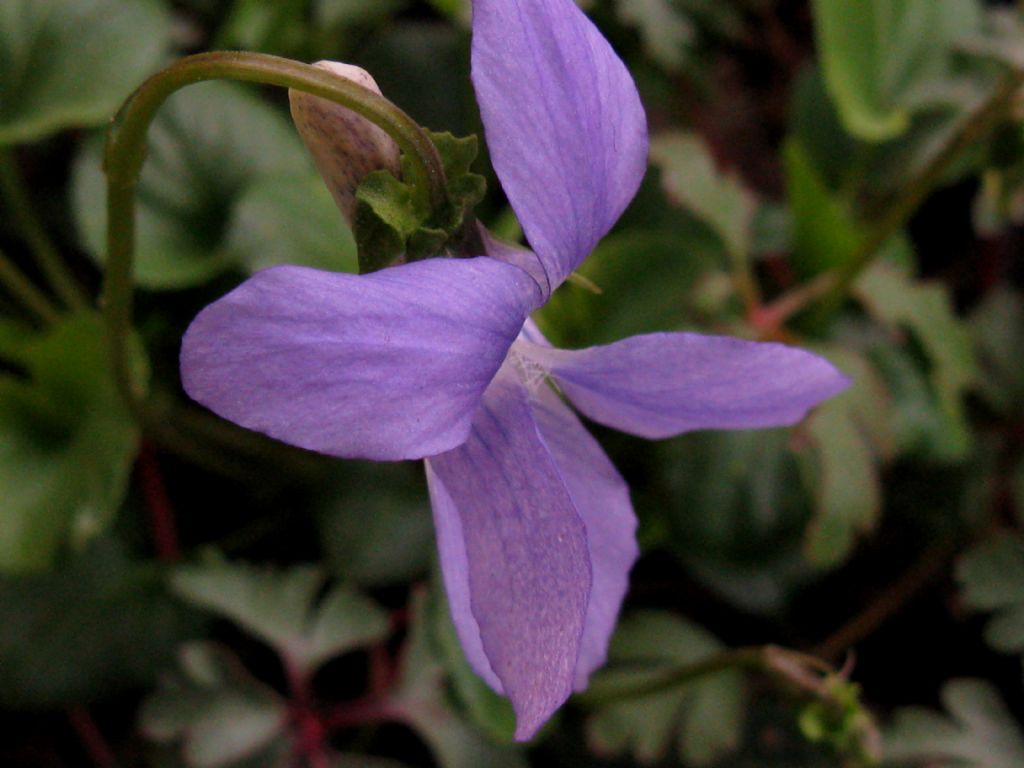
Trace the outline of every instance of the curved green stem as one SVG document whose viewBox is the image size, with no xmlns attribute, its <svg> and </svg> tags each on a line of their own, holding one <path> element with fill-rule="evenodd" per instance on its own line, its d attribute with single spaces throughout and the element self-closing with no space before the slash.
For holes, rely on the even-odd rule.
<svg viewBox="0 0 1024 768">
<path fill-rule="evenodd" d="M 44 324 L 51 324 L 59 320 L 59 313 L 47 296 L 34 285 L 29 278 L 0 250 L 0 283 L 22 306 Z"/>
<path fill-rule="evenodd" d="M 15 159 L 8 149 L 0 148 L 0 188 L 10 207 L 15 221 L 25 241 L 31 249 L 44 275 L 57 295 L 69 308 L 80 309 L 88 305 L 88 301 L 80 285 L 68 269 L 38 216 L 27 193 Z"/>
<path fill-rule="evenodd" d="M 217 78 L 260 83 L 295 89 L 336 102 L 366 118 L 387 132 L 412 161 L 408 179 L 425 208 L 433 209 L 446 203 L 447 187 L 441 160 L 427 133 L 395 105 L 375 93 L 318 67 L 269 55 L 241 52 L 216 52 L 192 56 L 180 60 L 148 79 L 125 103 L 109 130 L 106 151 L 108 234 L 103 310 L 108 327 L 114 375 L 123 396 L 138 415 L 145 413 L 144 395 L 131 376 L 128 347 L 132 324 L 135 232 L 135 192 L 146 152 L 146 134 L 158 110 L 170 95 L 185 86 Z"/>
</svg>

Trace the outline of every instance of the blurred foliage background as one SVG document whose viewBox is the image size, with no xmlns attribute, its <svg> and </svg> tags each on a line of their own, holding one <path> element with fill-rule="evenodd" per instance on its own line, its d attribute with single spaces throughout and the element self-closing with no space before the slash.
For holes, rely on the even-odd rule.
<svg viewBox="0 0 1024 768">
<path fill-rule="evenodd" d="M 457 0 L 5 0 L 0 5 L 0 729 L 3 766 L 149 766 L 193 768 L 475 766 L 964 766 L 1016 768 L 1024 764 L 1022 657 L 1024 650 L 1024 104 L 1024 11 L 1011 3 L 953 0 L 602 0 L 583 4 L 635 73 L 652 125 L 651 167 L 640 194 L 614 231 L 536 319 L 555 342 L 583 347 L 653 330 L 692 329 L 799 343 L 831 358 L 856 384 L 792 430 L 692 434 L 655 444 L 594 428 L 632 488 L 643 549 L 608 667 L 528 748 L 511 745 L 511 711 L 468 670 L 452 630 L 435 570 L 432 524 L 420 466 L 328 461 L 234 429 L 187 405 L 176 373 L 179 338 L 195 312 L 255 270 L 279 262 L 355 271 L 355 244 L 289 123 L 283 91 L 215 82 L 178 92 L 156 118 L 139 194 L 135 367 L 148 384 L 145 414 L 127 409 L 114 386 L 97 305 L 104 260 L 103 124 L 148 74 L 183 54 L 227 48 L 354 62 L 371 71 L 387 96 L 432 130 L 481 133 L 468 74 L 468 2 Z M 478 216 L 508 238 L 519 231 L 482 152 L 477 169 L 492 182 Z"/>
</svg>

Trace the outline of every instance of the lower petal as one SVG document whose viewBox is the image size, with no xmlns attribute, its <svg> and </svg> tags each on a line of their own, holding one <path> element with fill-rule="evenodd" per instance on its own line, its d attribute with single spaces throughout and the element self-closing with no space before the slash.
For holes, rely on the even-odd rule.
<svg viewBox="0 0 1024 768">
<path fill-rule="evenodd" d="M 470 662 L 493 685 L 496 679 L 512 703 L 517 716 L 516 739 L 529 739 L 572 692 L 591 586 L 591 570 L 587 542 L 587 532 L 551 454 L 538 433 L 526 388 L 514 375 L 503 371 L 486 391 L 467 442 L 453 450 L 427 460 L 431 498 L 438 529 L 443 572 L 455 623 Z"/>
<path fill-rule="evenodd" d="M 800 420 L 813 406 L 845 389 L 850 381 L 826 360 L 804 350 L 775 343 L 759 343 L 734 338 L 684 333 L 659 333 L 632 337 L 610 345 L 570 351 L 520 341 L 516 347 L 552 375 L 573 404 L 592 420 L 646 438 L 662 438 L 697 429 L 743 429 L 790 425 Z"/>
<path fill-rule="evenodd" d="M 551 452 L 586 528 L 592 571 L 592 584 L 574 682 L 576 690 L 584 690 L 591 673 L 605 662 L 609 643 L 628 587 L 629 573 L 639 554 L 636 536 L 637 521 L 631 504 L 628 487 L 599 444 L 587 431 L 573 412 L 546 386 L 541 386 L 534 397 L 534 414 L 542 439 Z"/>
</svg>

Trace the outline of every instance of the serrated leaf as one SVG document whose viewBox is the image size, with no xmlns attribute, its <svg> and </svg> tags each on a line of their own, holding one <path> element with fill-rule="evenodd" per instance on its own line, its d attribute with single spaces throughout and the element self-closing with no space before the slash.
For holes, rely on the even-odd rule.
<svg viewBox="0 0 1024 768">
<path fill-rule="evenodd" d="M 735 174 L 722 173 L 717 167 L 706 144 L 695 134 L 681 133 L 667 133 L 654 138 L 651 145 L 651 161 L 662 170 L 662 186 L 669 198 L 677 204 L 690 210 L 710 227 L 721 239 L 731 259 L 741 262 L 749 258 L 751 249 L 752 222 L 757 205 L 756 198 Z"/>
<path fill-rule="evenodd" d="M 946 683 L 941 697 L 950 717 L 919 708 L 907 708 L 899 710 L 885 736 L 885 753 L 888 760 L 908 761 L 916 765 L 964 768 L 1017 768 L 1024 763 L 1024 741 L 1017 722 L 1004 705 L 994 687 L 985 680 L 963 679 Z"/>
<path fill-rule="evenodd" d="M 64 128 L 100 124 L 106 121 L 137 85 L 157 68 L 169 51 L 171 21 L 162 3 L 152 0 L 5 0 L 0 5 L 0 146 L 37 140 Z"/>
<path fill-rule="evenodd" d="M 502 743 L 511 743 L 516 725 L 514 712 L 509 701 L 492 690 L 471 668 L 465 657 L 453 623 L 439 574 L 435 574 L 433 581 L 434 587 L 428 598 L 426 609 L 433 624 L 432 632 L 439 655 L 451 677 L 455 695 L 474 723 L 494 739 Z"/>
<path fill-rule="evenodd" d="M 413 600 L 410 634 L 403 652 L 398 682 L 389 703 L 428 745 L 441 768 L 525 768 L 527 764 L 519 748 L 512 745 L 497 745 L 474 726 L 460 718 L 448 702 L 444 685 L 444 670 L 438 658 L 438 651 L 432 641 L 426 594 L 420 590 Z"/>
<path fill-rule="evenodd" d="M 658 693 L 627 697 L 598 707 L 585 723 L 588 741 L 594 751 L 607 756 L 631 752 L 641 763 L 664 759 L 674 744 L 680 758 L 688 764 L 706 765 L 737 747 L 740 738 L 743 718 L 744 693 L 741 674 L 733 669 L 712 675 Z M 722 650 L 721 644 L 706 631 L 677 616 L 665 612 L 645 611 L 630 615 L 621 621 L 612 641 L 608 667 L 593 677 L 588 694 L 600 700 L 605 695 L 638 687 L 662 679 L 674 670 L 703 661 Z"/>
<path fill-rule="evenodd" d="M 237 766 L 251 759 L 280 752 L 287 741 L 288 710 L 286 702 L 276 693 L 252 677 L 229 651 L 209 643 L 196 642 L 183 646 L 180 656 L 181 672 L 164 680 L 163 685 L 144 702 L 140 715 L 140 728 L 150 738 L 162 744 L 179 742 L 184 763 L 192 768 L 223 768 Z"/>
<path fill-rule="evenodd" d="M 968 329 L 955 315 L 948 289 L 939 283 L 921 283 L 913 281 L 903 272 L 883 263 L 876 263 L 862 275 L 855 287 L 855 294 L 873 316 L 891 328 L 904 328 L 910 331 L 919 342 L 930 364 L 929 379 L 938 399 L 945 427 L 941 434 L 942 441 L 933 446 L 933 456 L 939 459 L 952 460 L 963 456 L 969 447 L 970 434 L 966 421 L 963 398 L 966 391 L 976 380 L 977 372 L 974 348 Z"/>
<path fill-rule="evenodd" d="M 814 0 L 813 6 L 817 39 L 828 87 L 846 127 L 851 134 L 867 141 L 878 142 L 899 136 L 909 128 L 911 111 L 908 95 L 923 84 L 946 74 L 954 39 L 976 28 L 980 20 L 980 10 L 975 0 L 865 0 L 855 3 L 844 0 Z"/>
<path fill-rule="evenodd" d="M 1004 534 L 973 548 L 962 558 L 957 569 L 957 578 L 961 586 L 963 602 L 970 608 L 995 614 L 986 627 L 986 640 L 993 648 L 1007 653 L 1024 651 L 1024 538 L 1015 534 Z"/>
<path fill-rule="evenodd" d="M 917 456 L 928 459 L 932 454 L 932 446 L 944 440 L 942 432 L 945 427 L 945 420 L 935 392 L 928 379 L 927 371 L 922 370 L 920 362 L 903 346 L 888 341 L 884 343 L 873 344 L 867 351 L 872 365 L 883 381 L 885 396 L 890 405 L 886 410 L 888 417 L 887 427 L 891 437 L 892 454 L 896 456 Z"/>
<path fill-rule="evenodd" d="M 248 262 L 262 266 L 266 260 L 264 252 L 248 253 L 229 246 L 241 244 L 234 221 L 238 202 L 253 185 L 265 179 L 286 176 L 305 178 L 313 173 L 311 163 L 286 117 L 260 99 L 254 91 L 231 83 L 211 82 L 191 86 L 174 94 L 157 115 L 149 134 L 147 159 L 139 182 L 135 276 L 139 285 L 154 290 L 182 288 L 199 284 L 230 268 L 252 269 Z M 101 264 L 106 250 L 105 180 L 102 171 L 102 136 L 85 144 L 74 166 L 72 196 L 74 215 L 86 249 Z M 311 226 L 323 217 L 294 220 L 288 230 Z M 311 195 L 311 206 L 323 195 L 318 191 Z M 231 242 L 225 238 L 235 228 Z"/>
<path fill-rule="evenodd" d="M 126 494 L 140 433 L 113 383 L 104 327 L 99 317 L 87 314 L 67 318 L 43 335 L 24 332 L 22 338 L 0 349 L 0 360 L 14 361 L 26 374 L 27 379 L 0 374 L 0 487 L 5 491 L 0 513 L 0 572 L 42 571 L 54 564 L 62 551 L 79 548 L 109 526 Z M 0 321 L 14 335 L 18 329 Z"/>
<path fill-rule="evenodd" d="M 167 592 L 160 571 L 148 563 L 130 561 L 116 543 L 101 539 L 63 569 L 47 574 L 0 578 L 0 705 L 8 709 L 61 708 L 68 705 L 96 700 L 137 686 L 151 684 L 159 671 L 172 659 L 175 645 L 196 629 L 196 622 L 184 613 Z"/>
<path fill-rule="evenodd" d="M 324 583 L 323 573 L 312 567 L 296 567 L 283 571 L 245 565 L 221 563 L 201 566 L 181 566 L 171 577 L 172 589 L 184 599 L 231 620 L 268 644 L 301 669 L 309 673 L 331 657 L 370 644 L 386 635 L 388 624 L 386 615 L 373 602 L 344 586 L 336 586 L 319 603 L 316 599 Z"/>
<path fill-rule="evenodd" d="M 1024 413 L 1024 366 L 1020 365 L 1019 355 L 1024 346 L 1024 295 L 1004 286 L 988 294 L 971 316 L 970 329 L 977 348 L 979 367 L 982 372 L 978 380 L 978 386 L 981 394 L 991 406 L 1001 413 L 1010 414 Z"/>
<path fill-rule="evenodd" d="M 673 72 L 680 71 L 685 66 L 691 47 L 695 41 L 696 31 L 693 22 L 668 0 L 621 0 L 616 4 L 619 17 L 624 23 L 637 29 L 648 55 L 666 70 Z"/>
<path fill-rule="evenodd" d="M 877 458 L 891 453 L 891 437 L 888 424 L 890 405 L 887 392 L 878 375 L 865 359 L 849 351 L 829 350 L 827 356 L 854 381 L 847 391 L 819 406 L 808 420 L 807 427 L 814 445 L 816 514 L 807 532 L 806 550 L 809 560 L 820 567 L 834 567 L 846 559 L 852 551 L 858 536 L 872 529 L 880 513 L 882 492 Z"/>
</svg>

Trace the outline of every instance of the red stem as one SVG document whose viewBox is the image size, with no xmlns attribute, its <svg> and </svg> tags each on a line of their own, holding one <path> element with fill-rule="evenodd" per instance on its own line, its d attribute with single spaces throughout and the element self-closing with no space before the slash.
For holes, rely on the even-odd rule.
<svg viewBox="0 0 1024 768">
<path fill-rule="evenodd" d="M 155 450 L 149 441 L 143 441 L 137 463 L 142 492 L 149 515 L 151 531 L 158 558 L 164 562 L 174 562 L 180 559 L 181 551 L 177 533 L 177 528 L 174 514 Z"/>
<path fill-rule="evenodd" d="M 84 707 L 77 707 L 68 711 L 67 715 L 70 723 L 84 751 L 88 756 L 90 763 L 97 768 L 113 768 L 116 764 L 116 759 L 113 751 L 100 731 L 88 709 Z"/>
</svg>

